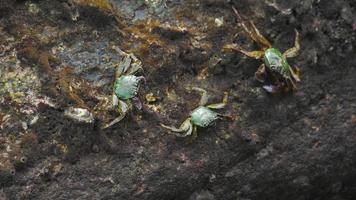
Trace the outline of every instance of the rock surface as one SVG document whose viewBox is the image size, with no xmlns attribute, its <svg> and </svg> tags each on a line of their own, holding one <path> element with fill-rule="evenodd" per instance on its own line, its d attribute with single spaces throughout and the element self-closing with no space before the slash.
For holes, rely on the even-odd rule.
<svg viewBox="0 0 356 200">
<path fill-rule="evenodd" d="M 356 35 L 356 5 L 353 0 L 338 1 L 248 0 L 187 0 L 155 1 L 133 0 L 94 1 L 62 0 L 21 1 L 1 0 L 0 8 L 0 199 L 12 200 L 23 199 L 45 200 L 50 199 L 188 199 L 192 200 L 269 199 L 328 199 L 336 200 L 353 199 L 356 195 L 356 61 L 355 57 Z M 288 62 L 301 68 L 302 79 L 297 92 L 283 95 L 268 95 L 254 78 L 254 74 L 260 63 L 236 53 L 223 53 L 222 48 L 225 44 L 236 42 L 248 49 L 257 49 L 256 45 L 248 38 L 236 21 L 231 6 L 235 6 L 245 18 L 253 20 L 258 28 L 275 46 L 283 51 L 293 46 L 295 28 L 301 33 L 301 54 Z M 97 114 L 93 123 L 81 123 L 64 116 L 65 109 L 77 107 L 93 110 L 98 103 L 98 96 L 109 96 L 112 92 L 115 67 L 121 60 L 114 48 L 135 54 L 142 61 L 147 82 L 139 94 L 144 104 L 143 110 L 133 110 L 122 122 L 101 131 L 102 118 Z M 177 138 L 160 127 L 159 123 L 179 125 L 199 103 L 199 94 L 185 90 L 192 85 L 207 89 L 211 102 L 220 102 L 224 91 L 230 92 L 229 105 L 221 112 L 235 116 L 236 121 L 222 120 L 210 127 L 198 130 L 198 138 L 191 144 L 187 139 Z M 154 100 L 145 100 L 146 93 Z"/>
</svg>

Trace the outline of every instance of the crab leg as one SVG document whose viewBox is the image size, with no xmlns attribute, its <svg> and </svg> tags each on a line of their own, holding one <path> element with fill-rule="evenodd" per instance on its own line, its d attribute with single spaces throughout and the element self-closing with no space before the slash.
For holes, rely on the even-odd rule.
<svg viewBox="0 0 356 200">
<path fill-rule="evenodd" d="M 130 105 L 129 105 L 122 101 L 118 99 L 117 98 L 119 110 L 120 116 L 116 118 L 108 124 L 105 125 L 101 128 L 104 129 L 105 129 L 112 126 L 113 125 L 121 121 L 126 115 L 126 114 L 130 108 L 132 106 Z"/>
<path fill-rule="evenodd" d="M 227 118 L 229 120 L 233 121 L 237 118 L 231 115 L 219 114 L 220 113 L 217 114 L 219 118 Z"/>
<path fill-rule="evenodd" d="M 125 73 L 130 75 L 135 74 L 137 71 L 142 70 L 143 72 L 142 64 L 143 63 L 132 54 L 130 54 L 128 55 L 131 60 L 132 61 L 131 66 Z"/>
<path fill-rule="evenodd" d="M 292 89 L 295 90 L 297 90 L 297 87 L 293 79 L 291 78 L 287 79 L 288 80 L 288 84 L 289 82 L 292 86 Z"/>
<path fill-rule="evenodd" d="M 208 96 L 206 90 L 202 89 L 203 88 L 193 87 L 192 90 L 194 90 L 202 93 L 202 94 L 199 104 L 200 106 L 204 106 L 207 102 L 208 100 Z"/>
<path fill-rule="evenodd" d="M 245 22 L 245 21 L 241 16 L 237 10 L 236 8 L 232 7 L 233 10 L 239 20 L 240 21 L 243 28 L 248 34 L 252 39 L 264 48 L 271 48 L 272 46 L 268 40 L 262 35 L 253 23 L 254 22 L 250 21 L 248 22 L 251 27 L 248 27 Z M 252 26 L 252 30 L 251 28 Z"/>
<path fill-rule="evenodd" d="M 295 42 L 294 47 L 291 48 L 285 51 L 283 54 L 284 57 L 289 58 L 295 57 L 299 54 L 300 46 L 300 35 L 298 31 L 296 29 L 295 31 L 296 35 L 295 38 Z"/>
<path fill-rule="evenodd" d="M 217 109 L 221 109 L 225 107 L 228 101 L 228 92 L 224 92 L 224 97 L 222 102 L 221 103 L 211 104 L 207 106 L 208 108 Z"/>
<path fill-rule="evenodd" d="M 131 58 L 128 56 L 123 56 L 121 64 L 117 67 L 116 73 L 115 75 L 115 79 L 119 78 L 122 74 L 126 73 L 126 71 L 130 68 L 131 64 Z"/>
<path fill-rule="evenodd" d="M 189 140 L 188 143 L 192 143 L 197 137 L 197 126 L 193 125 L 193 128 L 192 135 Z"/>
<path fill-rule="evenodd" d="M 108 128 L 121 121 L 126 115 L 126 113 L 121 113 L 119 117 L 116 118 L 108 124 L 106 124 L 106 125 L 101 128 L 104 129 Z"/>
<path fill-rule="evenodd" d="M 262 63 L 255 73 L 255 76 L 256 80 L 261 81 L 259 82 L 263 82 L 265 81 L 263 76 L 264 76 L 266 71 L 264 63 L 263 65 Z"/>
<path fill-rule="evenodd" d="M 247 56 L 255 59 L 259 59 L 263 58 L 264 54 L 264 51 L 253 51 L 249 52 L 244 50 L 239 46 L 236 44 L 228 44 L 223 47 L 224 50 L 232 50 L 240 52 Z"/>
<path fill-rule="evenodd" d="M 298 82 L 302 81 L 300 79 L 300 71 L 298 67 L 293 67 L 296 69 L 294 69 L 290 66 L 289 65 L 289 70 L 293 78 Z"/>
<path fill-rule="evenodd" d="M 174 132 L 175 135 L 179 137 L 185 137 L 192 134 L 193 128 L 193 126 L 190 120 L 192 119 L 188 118 L 182 123 L 182 124 L 179 128 L 171 127 L 172 126 L 167 126 L 161 123 L 160 126 L 169 130 L 173 132 Z M 184 132 L 186 133 L 182 134 L 180 134 Z"/>
</svg>

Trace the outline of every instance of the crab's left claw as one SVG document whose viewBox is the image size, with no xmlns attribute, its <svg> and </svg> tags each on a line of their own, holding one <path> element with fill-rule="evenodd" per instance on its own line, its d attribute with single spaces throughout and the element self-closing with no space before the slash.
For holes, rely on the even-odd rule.
<svg viewBox="0 0 356 200">
<path fill-rule="evenodd" d="M 116 70 L 115 77 L 115 79 L 119 78 L 121 75 L 125 74 L 130 67 L 131 65 L 131 61 L 130 57 L 126 56 L 122 56 L 124 57 L 122 58 L 120 63 Z"/>
<path fill-rule="evenodd" d="M 223 114 L 218 114 L 219 119 L 220 118 L 222 118 L 232 121 L 234 121 L 238 119 L 238 116 L 229 115 Z"/>
</svg>

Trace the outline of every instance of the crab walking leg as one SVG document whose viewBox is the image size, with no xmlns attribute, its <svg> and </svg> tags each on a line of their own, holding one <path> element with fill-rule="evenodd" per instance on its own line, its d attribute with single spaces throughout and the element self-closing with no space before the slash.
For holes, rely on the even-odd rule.
<svg viewBox="0 0 356 200">
<path fill-rule="evenodd" d="M 115 75 L 115 79 L 119 78 L 122 75 L 126 73 L 126 72 L 129 68 L 131 64 L 131 58 L 128 56 L 123 56 L 122 60 L 122 64 L 120 64 L 117 68 Z"/>
<path fill-rule="evenodd" d="M 192 135 L 189 140 L 188 143 L 192 143 L 197 137 L 197 126 L 193 125 L 193 128 Z"/>
<path fill-rule="evenodd" d="M 265 68 L 265 64 L 261 64 L 260 66 L 255 73 L 255 76 L 256 80 L 261 81 L 259 82 L 264 82 L 265 80 L 264 76 L 265 74 L 266 69 Z"/>
<path fill-rule="evenodd" d="M 108 124 L 103 127 L 102 129 L 105 129 L 112 126 L 117 123 L 121 121 L 126 115 L 126 114 L 130 108 L 131 106 L 124 102 L 118 99 L 117 98 L 119 110 L 120 116 L 116 118 Z"/>
<path fill-rule="evenodd" d="M 288 81 L 287 80 L 288 83 L 287 84 L 291 83 L 290 84 L 292 85 L 292 89 L 295 90 L 297 90 L 298 89 L 293 79 L 291 78 L 287 79 Z"/>
<path fill-rule="evenodd" d="M 233 10 L 239 20 L 240 21 L 243 28 L 254 41 L 261 45 L 265 48 L 269 48 L 272 47 L 272 46 L 268 40 L 263 36 L 255 26 L 252 21 L 249 21 L 250 26 L 252 26 L 252 30 L 245 24 L 245 20 L 243 19 L 239 13 L 236 8 L 232 7 Z"/>
<path fill-rule="evenodd" d="M 250 37 L 254 39 L 254 41 L 255 41 L 265 48 L 266 49 L 271 48 L 272 46 L 268 40 L 262 35 L 252 21 L 248 22 L 250 23 L 253 29 L 253 31 L 251 35 L 250 33 Z"/>
<path fill-rule="evenodd" d="M 289 70 L 292 76 L 296 81 L 296 82 L 300 82 L 301 81 L 300 78 L 300 71 L 298 67 L 293 67 L 296 69 L 294 69 L 290 66 L 289 65 Z"/>
<path fill-rule="evenodd" d="M 244 50 L 239 46 L 236 44 L 230 44 L 226 45 L 222 48 L 226 51 L 227 50 L 232 50 L 240 52 L 247 56 L 255 59 L 259 59 L 263 58 L 264 54 L 264 51 L 253 51 L 249 52 Z"/>
<path fill-rule="evenodd" d="M 116 78 L 120 77 L 123 74 L 132 74 L 141 69 L 142 70 L 143 70 L 141 61 L 136 57 L 132 54 L 128 54 L 123 51 L 117 47 L 112 48 L 119 53 L 123 58 L 122 57 L 123 64 L 119 66 L 117 71 L 116 72 Z"/>
<path fill-rule="evenodd" d="M 103 127 L 102 129 L 104 129 L 108 128 L 121 121 L 126 115 L 126 113 L 120 113 L 120 116 L 116 118 L 108 124 Z"/>
<path fill-rule="evenodd" d="M 221 120 L 221 118 L 225 118 L 229 120 L 233 121 L 237 118 L 236 117 L 232 115 L 228 115 L 222 114 L 217 113 L 218 116 Z"/>
<path fill-rule="evenodd" d="M 295 42 L 294 47 L 291 48 L 285 51 L 283 54 L 284 57 L 289 58 L 295 57 L 299 54 L 300 46 L 300 35 L 298 31 L 296 29 L 295 31 L 296 35 L 295 38 Z"/>
<path fill-rule="evenodd" d="M 192 134 L 193 126 L 190 120 L 192 120 L 189 118 L 185 120 L 179 128 L 171 127 L 172 126 L 167 126 L 163 124 L 160 124 L 160 126 L 169 130 L 173 132 L 174 132 L 175 135 L 179 137 L 185 137 Z M 186 133 L 183 133 L 184 132 Z M 182 133 L 184 134 L 181 134 Z"/>
<path fill-rule="evenodd" d="M 208 108 L 217 109 L 221 109 L 225 107 L 228 101 L 228 92 L 224 92 L 224 97 L 222 102 L 221 103 L 211 104 L 207 106 Z"/>
<path fill-rule="evenodd" d="M 208 100 L 208 96 L 206 90 L 202 89 L 203 88 L 194 87 L 191 89 L 202 93 L 200 94 L 202 95 L 200 100 L 199 105 L 202 106 L 206 105 L 206 104 Z"/>
<path fill-rule="evenodd" d="M 132 75 L 136 73 L 136 72 L 140 70 L 143 71 L 142 64 L 143 63 L 132 54 L 130 54 L 130 58 L 132 62 L 131 65 L 131 67 L 127 70 L 126 74 Z"/>
</svg>

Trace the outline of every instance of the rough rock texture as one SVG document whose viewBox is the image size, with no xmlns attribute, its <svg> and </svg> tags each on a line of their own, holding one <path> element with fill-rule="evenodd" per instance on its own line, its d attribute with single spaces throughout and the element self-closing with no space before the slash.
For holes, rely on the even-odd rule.
<svg viewBox="0 0 356 200">
<path fill-rule="evenodd" d="M 109 5 L 107 1 L 52 0 L 26 1 L 0 0 L 0 199 L 104 199 L 220 200 L 239 199 L 329 199 L 335 200 L 354 199 L 356 195 L 356 68 L 355 50 L 356 42 L 356 3 L 351 0 L 306 0 L 302 1 L 286 0 L 209 0 L 133 1 L 113 0 Z M 280 95 L 268 95 L 254 78 L 254 73 L 261 62 L 244 57 L 238 53 L 223 53 L 222 48 L 225 44 L 236 42 L 248 49 L 259 48 L 246 35 L 236 21 L 231 6 L 235 6 L 245 18 L 253 20 L 262 33 L 282 52 L 293 45 L 295 28 L 301 33 L 301 54 L 288 62 L 301 68 L 302 80 L 298 92 Z M 111 95 L 115 65 L 121 61 L 113 50 L 113 46 L 135 54 L 143 63 L 147 84 L 139 93 L 144 105 L 143 110 L 134 110 L 124 120 L 108 129 L 100 130 L 100 116 L 91 124 L 81 124 L 63 115 L 65 109 L 71 106 L 86 107 L 90 110 L 98 103 L 91 91 L 101 95 Z M 211 103 L 219 101 L 226 90 L 230 93 L 229 104 L 222 112 L 235 116 L 236 121 L 222 120 L 210 127 L 198 130 L 198 137 L 192 144 L 186 139 L 178 138 L 159 127 L 159 123 L 179 125 L 199 102 L 199 95 L 184 88 L 197 85 L 209 91 Z M 72 94 L 69 84 L 79 82 L 87 84 Z M 157 99 L 152 102 L 144 99 L 150 93 Z"/>
</svg>

